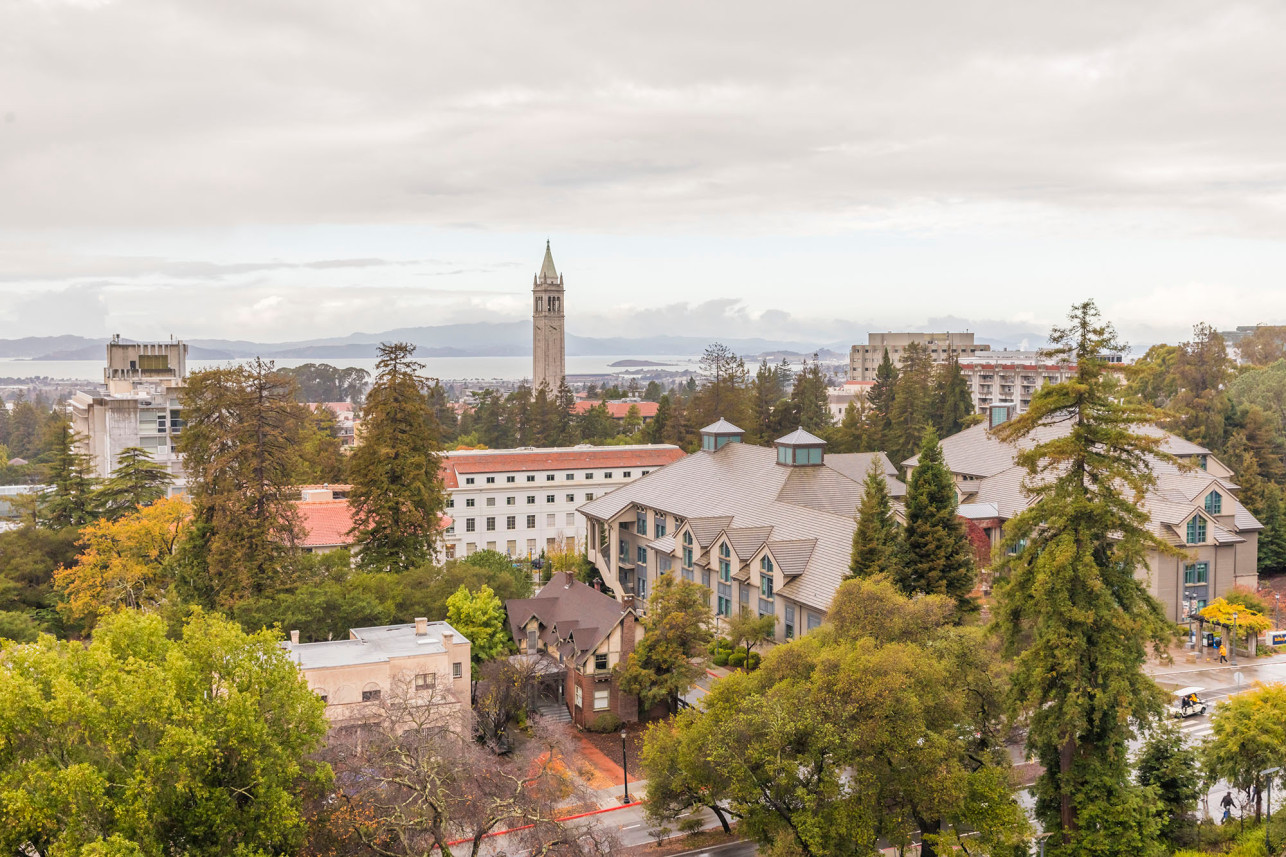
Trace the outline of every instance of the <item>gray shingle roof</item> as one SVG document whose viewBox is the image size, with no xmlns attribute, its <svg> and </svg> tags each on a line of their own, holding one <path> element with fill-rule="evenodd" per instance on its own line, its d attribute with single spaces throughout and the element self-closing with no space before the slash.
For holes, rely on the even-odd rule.
<svg viewBox="0 0 1286 857">
<path fill-rule="evenodd" d="M 745 434 L 742 429 L 722 418 L 720 418 L 714 423 L 700 429 L 700 433 L 705 434 Z"/>
<path fill-rule="evenodd" d="M 775 441 L 776 444 L 785 445 L 813 446 L 816 445 L 826 445 L 826 441 L 800 428 L 799 428 L 789 434 Z"/>
<path fill-rule="evenodd" d="M 515 641 L 523 639 L 523 627 L 534 615 L 540 622 L 540 639 L 552 650 L 579 665 L 621 621 L 629 611 L 613 598 L 577 580 L 568 572 L 555 573 L 535 597 L 527 599 L 510 599 L 506 604 L 511 633 Z"/>
</svg>

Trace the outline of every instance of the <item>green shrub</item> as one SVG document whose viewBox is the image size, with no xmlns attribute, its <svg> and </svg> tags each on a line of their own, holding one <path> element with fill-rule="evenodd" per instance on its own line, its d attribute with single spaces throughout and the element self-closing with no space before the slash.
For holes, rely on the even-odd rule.
<svg viewBox="0 0 1286 857">
<path fill-rule="evenodd" d="M 746 656 L 744 651 L 736 651 L 729 656 L 728 661 L 728 666 L 734 668 L 740 668 L 744 666 L 746 662 Z"/>
<path fill-rule="evenodd" d="M 761 656 L 759 652 L 752 651 L 746 663 L 747 671 L 753 671 L 759 667 L 761 660 Z"/>
<path fill-rule="evenodd" d="M 591 731 L 597 733 L 611 733 L 619 730 L 622 725 L 622 720 L 615 713 L 607 712 L 597 716 L 587 727 Z"/>
<path fill-rule="evenodd" d="M 713 660 L 714 665 L 724 667 L 728 665 L 729 661 L 729 653 L 723 651 L 719 651 L 714 655 Z"/>
</svg>

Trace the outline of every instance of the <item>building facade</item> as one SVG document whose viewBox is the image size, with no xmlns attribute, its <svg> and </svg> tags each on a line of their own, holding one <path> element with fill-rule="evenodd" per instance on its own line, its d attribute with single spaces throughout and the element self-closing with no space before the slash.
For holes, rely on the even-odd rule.
<svg viewBox="0 0 1286 857">
<path fill-rule="evenodd" d="M 95 477 L 107 478 L 115 468 L 120 451 L 128 447 L 142 447 L 158 463 L 167 467 L 175 480 L 172 492 L 182 491 L 185 483 L 181 457 L 174 447 L 183 428 L 182 409 L 179 394 L 186 376 L 187 345 L 181 342 L 153 343 L 122 343 L 117 335 L 107 346 L 107 365 L 104 370 L 105 394 L 78 392 L 68 401 L 73 431 L 79 436 L 77 451 L 90 457 Z"/>
<path fill-rule="evenodd" d="M 1180 621 L 1238 586 L 1257 588 L 1257 553 L 1260 524 L 1237 499 L 1231 470 L 1203 447 L 1151 426 L 1139 429 L 1163 437 L 1162 449 L 1187 465 L 1182 469 L 1159 459 L 1151 463 L 1156 482 L 1139 506 L 1148 513 L 1151 532 L 1183 553 L 1176 557 L 1150 550 L 1146 565 L 1135 571 L 1138 577 L 1147 579 L 1150 591 L 1164 606 L 1171 621 Z M 952 471 L 961 503 L 959 512 L 980 527 L 994 547 L 1002 541 L 1004 524 L 1027 508 L 1030 500 L 1022 488 L 1028 472 L 1013 462 L 1018 450 L 1031 444 L 1047 441 L 1069 431 L 1071 426 L 1041 428 L 1019 445 L 1005 443 L 990 430 L 1010 412 L 1006 406 L 994 406 L 1003 415 L 941 440 L 945 464 Z M 909 469 L 917 465 L 918 456 L 904 462 Z"/>
<path fill-rule="evenodd" d="M 702 450 L 579 508 L 587 521 L 587 555 L 620 599 L 635 599 L 642 608 L 660 575 L 673 574 L 706 587 L 717 626 L 743 610 L 777 617 L 776 640 L 789 640 L 819 626 L 849 568 L 855 513 L 863 492 L 863 483 L 873 460 L 883 472 L 893 499 L 905 498 L 906 488 L 883 453 L 825 455 L 825 441 L 801 430 L 777 440 L 772 448 L 744 444 L 741 429 L 722 420 L 702 430 Z"/>
<path fill-rule="evenodd" d="M 991 345 L 975 343 L 973 332 L 953 332 L 935 333 L 913 332 L 895 333 L 868 333 L 868 344 L 851 346 L 848 377 L 850 381 L 876 381 L 876 371 L 881 363 L 886 348 L 894 365 L 900 368 L 908 345 L 914 342 L 926 347 L 935 363 L 944 363 L 953 357 L 959 359 L 990 350 Z"/>
<path fill-rule="evenodd" d="M 350 629 L 349 639 L 299 643 L 299 631 L 290 631 L 290 640 L 281 644 L 302 672 L 310 688 L 326 702 L 326 714 L 333 725 L 353 724 L 379 719 L 385 710 L 402 706 L 433 707 L 435 720 L 442 718 L 462 728 L 469 722 L 471 677 L 471 642 L 445 622 L 429 622 L 423 617 L 409 624 Z"/>
<path fill-rule="evenodd" d="M 541 674 L 560 676 L 560 694 L 575 724 L 583 728 L 592 725 L 598 717 L 611 713 L 625 722 L 638 721 L 638 697 L 619 690 L 614 675 L 615 668 L 627 659 L 642 636 L 643 628 L 636 621 L 632 604 L 625 604 L 579 581 L 569 572 L 556 573 L 534 598 L 511 600 L 505 603 L 511 632 L 521 656 L 539 656 L 549 664 Z"/>
<path fill-rule="evenodd" d="M 1032 396 L 1044 384 L 1065 382 L 1078 371 L 1075 363 L 1062 362 L 1042 355 L 1037 351 L 994 351 L 980 356 L 959 358 L 961 372 L 970 388 L 975 411 L 985 412 L 994 404 L 1012 404 L 1016 414 L 1028 410 Z"/>
<path fill-rule="evenodd" d="M 533 278 L 533 362 L 532 389 L 537 390 L 543 385 L 547 387 L 551 394 L 557 391 L 565 378 L 565 318 L 563 278 L 555 268 L 548 240 L 541 269 Z"/>
<path fill-rule="evenodd" d="M 584 520 L 576 508 L 684 457 L 683 450 L 671 445 L 635 445 L 596 447 L 585 445 L 565 448 L 460 451 L 443 455 L 442 472 L 447 495 L 447 513 L 453 520 L 444 533 L 444 545 L 447 558 L 465 556 L 481 549 L 495 550 L 513 557 L 531 558 L 549 550 L 573 548 L 584 531 Z"/>
</svg>

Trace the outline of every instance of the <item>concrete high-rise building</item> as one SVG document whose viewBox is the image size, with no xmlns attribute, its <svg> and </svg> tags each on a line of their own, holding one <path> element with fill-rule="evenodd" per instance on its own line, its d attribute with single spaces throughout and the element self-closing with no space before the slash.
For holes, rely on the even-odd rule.
<svg viewBox="0 0 1286 857">
<path fill-rule="evenodd" d="M 556 271 L 548 241 L 541 269 L 533 281 L 533 363 L 532 388 L 536 391 L 543 383 L 553 395 L 565 378 L 565 321 L 563 300 L 564 292 L 562 276 Z"/>
<path fill-rule="evenodd" d="M 951 357 L 962 358 L 990 350 L 991 345 L 975 343 L 973 332 L 953 332 L 935 333 L 917 332 L 891 333 L 869 333 L 867 345 L 852 345 L 850 354 L 849 381 L 873 381 L 886 349 L 893 364 L 901 368 L 907 346 L 914 342 L 926 347 L 934 363 L 946 363 Z"/>
</svg>

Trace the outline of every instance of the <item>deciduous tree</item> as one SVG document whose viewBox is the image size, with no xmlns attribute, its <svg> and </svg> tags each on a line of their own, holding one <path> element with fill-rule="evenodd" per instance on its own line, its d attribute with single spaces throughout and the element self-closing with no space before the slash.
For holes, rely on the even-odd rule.
<svg viewBox="0 0 1286 857">
<path fill-rule="evenodd" d="M 489 586 L 484 584 L 475 592 L 470 592 L 463 584 L 447 601 L 447 621 L 472 643 L 471 651 L 474 664 L 478 665 L 494 659 L 507 652 L 510 647 L 509 635 L 505 627 L 505 615 L 503 605 Z"/>
<path fill-rule="evenodd" d="M 1277 767 L 1286 767 L 1286 685 L 1261 685 L 1220 702 L 1211 716 L 1212 735 L 1203 749 L 1203 764 L 1206 772 L 1213 779 L 1225 780 L 1244 793 L 1246 802 L 1254 801 L 1256 821 L 1260 818 L 1262 810 L 1262 793 L 1266 784 L 1260 772 Z"/>
<path fill-rule="evenodd" d="M 673 712 L 677 710 L 679 697 L 688 691 L 703 672 L 707 646 L 713 637 L 707 590 L 695 582 L 675 579 L 673 575 L 662 575 L 656 582 L 649 599 L 644 636 L 626 661 L 617 667 L 618 685 L 624 692 L 638 696 L 642 707 L 646 709 L 664 701 Z"/>
</svg>

